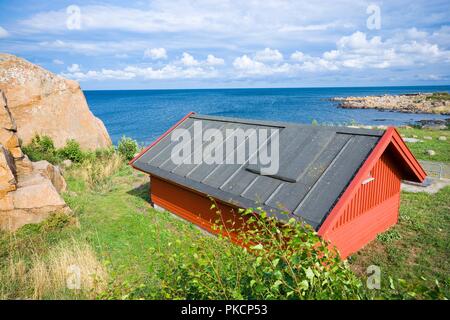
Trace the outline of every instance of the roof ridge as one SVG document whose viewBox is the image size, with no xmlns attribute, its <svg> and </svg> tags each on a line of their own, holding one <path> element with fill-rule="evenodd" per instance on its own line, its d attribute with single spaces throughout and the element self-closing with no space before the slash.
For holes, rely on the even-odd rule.
<svg viewBox="0 0 450 320">
<path fill-rule="evenodd" d="M 377 136 L 382 136 L 385 130 L 377 129 L 356 128 L 342 125 L 316 125 L 301 123 L 280 121 L 264 120 L 252 119 L 240 118 L 221 116 L 198 114 L 195 113 L 189 116 L 190 118 L 194 119 L 225 122 L 236 123 L 251 125 L 259 125 L 279 128 L 294 127 L 319 127 L 323 129 L 333 130 L 340 133 L 347 134 Z"/>
</svg>

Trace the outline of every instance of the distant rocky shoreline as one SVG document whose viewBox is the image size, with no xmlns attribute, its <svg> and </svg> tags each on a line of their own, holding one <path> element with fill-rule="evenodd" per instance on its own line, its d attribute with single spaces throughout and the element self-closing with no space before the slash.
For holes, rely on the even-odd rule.
<svg viewBox="0 0 450 320">
<path fill-rule="evenodd" d="M 338 107 L 348 109 L 376 109 L 382 111 L 388 111 L 410 113 L 438 114 L 443 115 L 450 115 L 450 94 L 447 92 L 441 92 L 437 93 L 420 93 L 412 94 L 390 95 L 375 96 L 353 97 L 335 97 L 330 100 L 338 102 Z"/>
</svg>

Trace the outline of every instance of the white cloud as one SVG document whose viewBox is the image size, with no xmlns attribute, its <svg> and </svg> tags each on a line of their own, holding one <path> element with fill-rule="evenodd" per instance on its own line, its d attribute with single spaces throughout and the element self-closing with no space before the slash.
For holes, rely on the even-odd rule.
<svg viewBox="0 0 450 320">
<path fill-rule="evenodd" d="M 193 56 L 188 53 L 184 52 L 182 55 L 181 62 L 183 64 L 186 66 L 194 66 L 199 64 L 199 63 Z"/>
<path fill-rule="evenodd" d="M 265 48 L 266 49 L 256 52 L 255 56 L 255 60 L 263 62 L 274 62 L 283 60 L 283 56 L 279 51 L 275 49 Z"/>
<path fill-rule="evenodd" d="M 290 74 L 293 70 L 293 66 L 288 64 L 266 64 L 262 62 L 251 59 L 248 55 L 244 55 L 239 57 L 234 60 L 233 65 L 237 72 L 239 77 L 248 76 L 268 76 L 278 74 Z"/>
<path fill-rule="evenodd" d="M 417 30 L 412 31 L 415 40 L 407 40 L 401 37 L 394 36 L 383 41 L 378 35 L 368 39 L 365 33 L 358 31 L 349 36 L 345 36 L 339 39 L 335 50 L 328 51 L 323 54 L 323 58 L 337 67 L 352 68 L 360 69 L 367 68 L 385 68 L 403 66 L 410 66 L 437 63 L 450 60 L 450 51 L 440 49 L 438 45 L 430 43 L 425 39 L 419 40 L 423 33 Z"/>
<path fill-rule="evenodd" d="M 9 36 L 9 34 L 7 30 L 0 26 L 0 38 L 5 38 Z"/>
<path fill-rule="evenodd" d="M 214 55 L 210 54 L 209 53 L 206 60 L 206 64 L 213 66 L 224 65 L 225 63 L 224 59 L 215 57 Z"/>
<path fill-rule="evenodd" d="M 233 65 L 239 76 L 295 75 L 305 72 L 315 73 L 320 72 L 335 72 L 346 69 L 385 69 L 393 67 L 417 66 L 438 63 L 450 63 L 450 51 L 441 49 L 437 44 L 430 43 L 424 38 L 420 39 L 423 35 L 422 31 L 416 30 L 411 30 L 411 34 L 406 38 L 395 35 L 383 41 L 380 36 L 368 37 L 365 33 L 358 31 L 350 35 L 341 37 L 336 44 L 336 48 L 315 56 L 307 54 L 301 51 L 295 51 L 290 56 L 291 62 L 280 64 L 278 59 L 267 59 L 263 63 L 260 55 L 257 60 L 259 52 L 255 53 L 253 60 L 248 54 L 235 59 Z M 270 58 L 269 54 L 279 50 L 270 49 L 265 51 Z"/>
<path fill-rule="evenodd" d="M 105 41 L 101 42 L 97 41 L 65 41 L 57 39 L 53 41 L 44 41 L 39 43 L 39 46 L 47 50 L 52 50 L 64 52 L 75 52 L 80 54 L 89 55 L 116 54 L 120 54 L 122 55 L 126 52 L 142 51 L 149 45 L 143 41 Z"/>
<path fill-rule="evenodd" d="M 165 59 L 167 59 L 167 53 L 165 48 L 153 48 L 149 49 L 146 49 L 144 53 L 144 56 L 150 58 L 154 60 Z"/>
<path fill-rule="evenodd" d="M 80 72 L 81 70 L 79 65 L 77 64 L 73 64 L 69 66 L 68 65 L 67 70 L 72 73 Z"/>
<path fill-rule="evenodd" d="M 319 24 L 301 25 L 287 25 L 283 26 L 278 30 L 281 32 L 295 32 L 316 31 L 323 31 L 331 29 L 340 28 L 338 27 L 345 28 L 350 28 L 354 26 L 352 23 L 345 23 L 337 21 L 336 22 L 330 23 Z"/>
<path fill-rule="evenodd" d="M 190 54 L 186 52 L 183 52 L 182 57 L 180 60 L 175 62 L 183 65 L 189 67 L 197 66 L 200 67 L 207 67 L 220 66 L 225 64 L 225 63 L 224 59 L 216 57 L 212 54 L 208 54 L 206 60 L 198 60 L 195 58 Z"/>
<path fill-rule="evenodd" d="M 95 80 L 101 81 L 104 80 L 122 80 L 139 79 L 150 80 L 173 79 L 195 79 L 214 78 L 219 75 L 217 71 L 213 67 L 189 66 L 182 66 L 172 63 L 170 63 L 160 68 L 136 66 L 128 66 L 122 69 L 112 69 L 90 70 L 86 72 L 82 72 L 78 69 L 74 68 L 67 73 L 60 74 L 65 77 L 80 81 Z"/>
<path fill-rule="evenodd" d="M 349 36 L 345 36 L 339 39 L 337 46 L 341 48 L 358 49 L 375 49 L 381 45 L 381 38 L 378 36 L 374 36 L 372 39 L 368 40 L 366 34 L 362 32 L 358 31 Z"/>
<path fill-rule="evenodd" d="M 245 1 L 238 4 L 225 0 L 199 0 L 195 1 L 179 0 L 166 1 L 162 0 L 155 0 L 143 5 L 121 6 L 104 4 L 80 6 L 81 14 L 81 31 L 106 30 L 115 30 L 144 33 L 153 32 L 185 32 L 198 31 L 204 33 L 208 32 L 212 34 L 233 34 L 237 36 L 243 36 L 247 33 L 258 33 L 267 37 L 269 31 L 273 36 L 281 32 L 303 31 L 315 31 L 334 30 L 338 28 L 348 28 L 361 20 L 361 15 L 365 15 L 366 3 L 352 3 L 346 0 L 335 1 L 328 0 L 321 3 L 320 10 L 306 1 L 288 0 Z M 28 32 L 56 32 L 67 31 L 66 21 L 68 13 L 63 9 L 37 13 L 19 22 Z M 337 16 L 346 18 L 342 21 L 335 21 Z"/>
<path fill-rule="evenodd" d="M 423 39 L 428 36 L 428 33 L 424 31 L 420 31 L 416 28 L 415 27 L 408 29 L 406 32 L 407 36 L 412 39 Z"/>
<path fill-rule="evenodd" d="M 300 51 L 295 51 L 295 52 L 291 54 L 291 59 L 299 62 L 303 61 L 305 58 L 306 57 L 304 53 Z"/>
<path fill-rule="evenodd" d="M 54 59 L 52 62 L 54 63 L 52 64 L 59 65 L 63 65 L 64 63 L 64 61 L 58 59 Z"/>
</svg>

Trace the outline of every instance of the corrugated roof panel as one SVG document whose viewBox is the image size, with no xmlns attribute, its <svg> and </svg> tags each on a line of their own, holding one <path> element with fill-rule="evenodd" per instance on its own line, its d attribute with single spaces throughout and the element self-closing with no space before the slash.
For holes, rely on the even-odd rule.
<svg viewBox="0 0 450 320">
<path fill-rule="evenodd" d="M 197 146 L 194 141 L 196 140 L 201 141 L 203 132 L 208 129 L 213 128 L 218 128 L 220 123 L 212 121 L 204 121 L 202 125 L 202 130 L 195 130 L 195 125 L 189 128 L 190 138 L 192 138 L 188 141 L 182 143 L 190 146 L 190 152 L 184 156 L 186 163 L 182 164 L 177 164 L 172 161 L 171 156 L 171 150 L 167 149 L 164 156 L 165 156 L 167 160 L 157 167 L 172 172 L 177 169 L 181 167 L 189 166 L 189 163 L 192 163 L 194 159 L 193 155 L 201 151 L 200 149 L 202 145 Z M 175 144 L 180 142 L 174 142 Z"/>
<path fill-rule="evenodd" d="M 338 154 L 316 183 L 305 196 L 294 211 L 295 214 L 315 223 L 314 227 L 319 226 L 325 216 L 324 213 L 329 211 L 347 186 L 378 140 L 376 137 L 354 136 Z"/>
<path fill-rule="evenodd" d="M 171 142 L 169 134 L 134 162 L 134 166 L 147 172 L 215 197 L 224 201 L 236 203 L 246 207 L 260 206 L 280 217 L 286 217 L 278 213 L 282 208 L 303 219 L 317 229 L 323 221 L 382 135 L 384 131 L 347 128 L 346 127 L 312 126 L 264 121 L 196 115 L 192 115 L 178 127 L 188 129 L 193 135 L 193 121 L 202 121 L 203 132 L 209 128 L 217 128 L 222 134 L 228 129 L 279 129 L 280 165 L 279 171 L 271 176 L 260 175 L 261 165 L 245 163 L 231 164 L 174 164 L 170 159 L 172 147 L 178 142 Z M 246 156 L 251 157 L 247 139 L 244 143 Z M 202 143 L 202 149 L 191 150 L 198 153 L 208 144 Z M 225 142 L 223 142 L 224 155 L 227 151 Z"/>
<path fill-rule="evenodd" d="M 353 135 L 336 134 L 329 145 L 314 162 L 310 164 L 308 168 L 298 183 L 285 183 L 271 199 L 267 204 L 273 207 L 277 207 L 281 206 L 289 211 L 294 211 L 300 202 L 319 179 L 338 154 L 349 142 Z"/>
<path fill-rule="evenodd" d="M 151 148 L 151 152 L 146 152 L 139 160 L 147 163 L 154 166 L 158 167 L 165 162 L 170 158 L 170 154 L 173 146 L 170 135 L 164 137 L 161 141 Z M 194 121 L 189 118 L 182 123 L 177 127 L 181 129 L 186 129 L 190 132 L 193 132 L 193 125 Z"/>
<path fill-rule="evenodd" d="M 257 176 L 252 185 L 247 188 L 242 194 L 242 196 L 251 200 L 256 201 L 260 205 L 265 204 L 267 200 L 283 182 L 279 181 L 274 181 L 274 179 L 268 176 Z"/>
</svg>

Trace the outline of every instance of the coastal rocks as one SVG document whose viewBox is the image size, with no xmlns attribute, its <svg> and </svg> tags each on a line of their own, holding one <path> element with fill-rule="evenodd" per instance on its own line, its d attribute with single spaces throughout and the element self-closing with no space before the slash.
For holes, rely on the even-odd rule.
<svg viewBox="0 0 450 320">
<path fill-rule="evenodd" d="M 23 154 L 19 140 L 17 136 L 17 128 L 8 106 L 7 101 L 2 91 L 0 91 L 0 115 L 1 119 L 0 134 L 0 229 L 11 230 L 15 230 L 25 224 L 40 222 L 53 212 L 70 212 L 70 210 L 62 198 L 59 193 L 66 189 L 66 183 L 60 172 L 59 168 L 54 166 L 46 161 L 32 162 Z"/>
<path fill-rule="evenodd" d="M 421 128 L 425 129 L 438 130 L 446 130 L 449 125 L 450 127 L 450 118 L 446 118 L 448 119 L 434 119 L 428 120 L 430 119 L 425 120 L 421 120 L 417 121 L 417 124 L 421 126 Z"/>
<path fill-rule="evenodd" d="M 17 130 L 17 134 L 24 144 L 28 144 L 36 134 L 47 135 L 52 138 L 56 147 L 63 147 L 68 139 L 75 139 L 82 148 L 93 150 L 99 148 L 111 146 L 111 140 L 102 121 L 95 117 L 90 111 L 83 93 L 76 81 L 67 80 L 25 60 L 9 54 L 0 54 L 0 90 L 4 91 L 8 99 L 9 111 L 16 123 L 7 123 L 8 114 L 0 113 L 0 126 L 9 130 Z M 16 156 L 20 157 L 19 149 L 10 151 Z M 10 144 L 17 145 L 19 141 L 11 140 Z"/>
<path fill-rule="evenodd" d="M 388 95 L 378 96 L 352 97 L 339 97 L 333 98 L 330 100 L 339 102 L 338 106 L 342 108 L 375 109 L 386 111 L 394 111 L 410 113 L 421 113 L 444 114 L 450 114 L 450 96 L 445 93 L 438 94 L 425 93 L 421 94 Z"/>
</svg>

